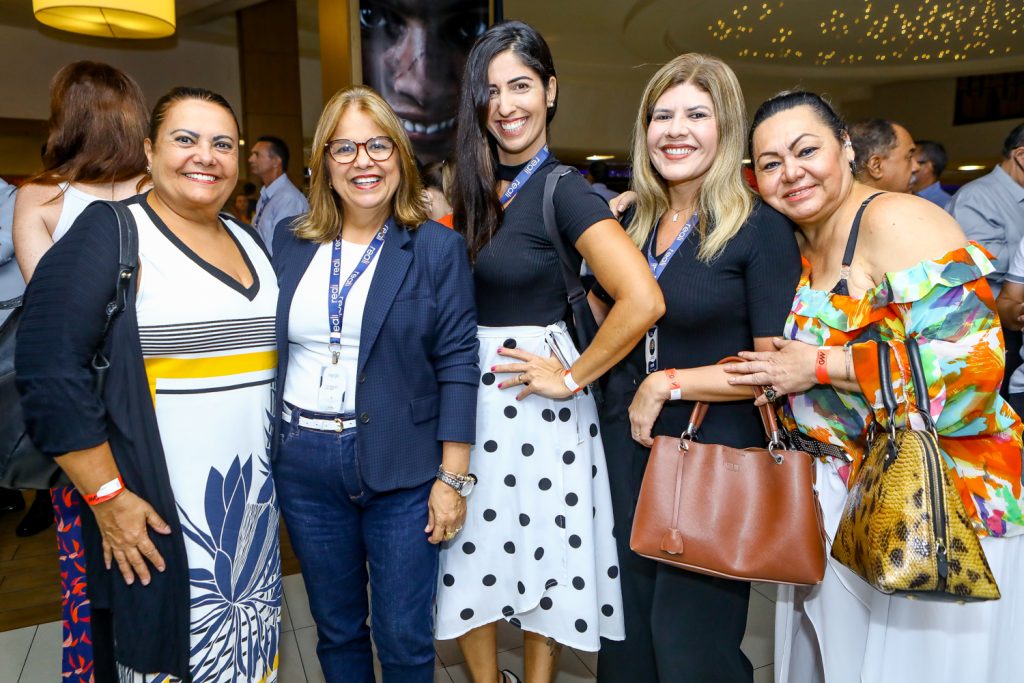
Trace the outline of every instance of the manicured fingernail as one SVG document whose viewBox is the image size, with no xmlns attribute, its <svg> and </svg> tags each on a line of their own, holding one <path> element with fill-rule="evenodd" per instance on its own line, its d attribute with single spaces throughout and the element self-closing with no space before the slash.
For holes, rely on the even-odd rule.
<svg viewBox="0 0 1024 683">
<path fill-rule="evenodd" d="M 498 386 L 499 389 L 501 389 L 505 388 L 505 384 L 503 383 L 499 383 Z"/>
<path fill-rule="evenodd" d="M 132 585 L 134 582 L 134 578 L 130 577 L 131 578 L 127 578 L 126 581 L 127 585 Z"/>
<path fill-rule="evenodd" d="M 490 369 L 491 372 L 494 372 L 496 368 L 496 366 L 491 366 Z"/>
<path fill-rule="evenodd" d="M 503 347 L 499 347 L 496 352 L 500 355 L 503 353 Z"/>
</svg>

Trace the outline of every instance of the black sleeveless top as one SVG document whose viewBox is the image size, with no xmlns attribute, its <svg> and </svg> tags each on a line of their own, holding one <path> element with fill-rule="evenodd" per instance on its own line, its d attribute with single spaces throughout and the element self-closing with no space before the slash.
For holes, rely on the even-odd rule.
<svg viewBox="0 0 1024 683">
<path fill-rule="evenodd" d="M 859 232 L 860 223 L 864 212 L 868 204 L 879 195 L 884 194 L 884 192 L 879 192 L 870 196 L 863 201 L 856 214 L 851 230 L 842 262 L 840 273 L 840 279 L 832 289 L 831 293 L 849 297 L 849 291 L 847 281 L 850 275 L 852 260 L 854 255 Z"/>
</svg>

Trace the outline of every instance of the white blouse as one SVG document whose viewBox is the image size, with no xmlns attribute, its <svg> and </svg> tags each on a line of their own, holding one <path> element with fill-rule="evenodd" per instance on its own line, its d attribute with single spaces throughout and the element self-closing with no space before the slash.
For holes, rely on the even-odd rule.
<svg viewBox="0 0 1024 683">
<path fill-rule="evenodd" d="M 289 361 L 283 396 L 284 401 L 307 410 L 318 411 L 318 398 L 322 372 L 331 362 L 329 343 L 328 297 L 332 252 L 332 241 L 320 245 L 297 287 L 290 306 L 288 323 Z M 346 300 L 341 332 L 341 354 L 339 362 L 342 368 L 346 388 L 342 413 L 347 414 L 355 412 L 356 376 L 363 316 L 367 297 L 379 256 L 379 252 L 353 286 Z M 342 240 L 341 259 L 341 283 L 352 273 L 368 246 Z"/>
</svg>

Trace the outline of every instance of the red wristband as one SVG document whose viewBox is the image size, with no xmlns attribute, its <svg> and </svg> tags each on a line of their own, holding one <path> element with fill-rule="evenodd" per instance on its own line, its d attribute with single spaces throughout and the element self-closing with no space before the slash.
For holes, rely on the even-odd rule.
<svg viewBox="0 0 1024 683">
<path fill-rule="evenodd" d="M 815 375 L 819 384 L 831 384 L 827 366 L 828 352 L 828 347 L 822 346 L 817 349 L 815 365 Z"/>
<path fill-rule="evenodd" d="M 117 496 L 125 490 L 123 479 L 119 476 L 115 479 L 107 482 L 99 487 L 99 489 L 93 494 L 86 494 L 83 496 L 88 505 L 94 506 L 110 500 Z"/>
</svg>

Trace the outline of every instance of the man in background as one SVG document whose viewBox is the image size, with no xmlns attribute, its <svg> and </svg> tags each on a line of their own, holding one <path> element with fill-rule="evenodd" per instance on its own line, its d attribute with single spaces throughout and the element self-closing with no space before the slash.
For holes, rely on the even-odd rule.
<svg viewBox="0 0 1024 683">
<path fill-rule="evenodd" d="M 609 175 L 608 165 L 602 161 L 594 161 L 590 163 L 588 170 L 592 189 L 608 201 L 613 199 L 619 195 L 606 185 Z"/>
<path fill-rule="evenodd" d="M 1021 363 L 1021 349 L 1023 340 L 1021 332 L 1021 304 L 1024 300 L 1024 254 L 1020 253 L 1024 231 L 1024 123 L 1010 131 L 1002 147 L 1002 161 L 989 173 L 966 184 L 956 193 L 947 205 L 947 209 L 961 225 L 968 239 L 978 242 L 993 255 L 992 262 L 995 270 L 987 276 L 994 293 L 998 295 L 998 305 L 1003 328 L 1006 351 L 1006 363 L 1003 387 L 1005 395 L 1013 395 L 1013 404 L 1024 407 L 1021 395 L 1024 391 L 1024 372 L 1016 372 Z"/>
<path fill-rule="evenodd" d="M 858 180 L 881 191 L 900 192 L 910 192 L 917 166 L 914 141 L 907 129 L 901 125 L 884 119 L 871 119 L 853 124 L 848 132 L 855 152 L 854 172 Z"/>
<path fill-rule="evenodd" d="M 308 212 L 309 208 L 307 198 L 289 179 L 286 174 L 289 160 L 289 151 L 285 142 L 277 137 L 263 136 L 257 140 L 248 159 L 251 172 L 263 182 L 256 208 L 252 226 L 262 238 L 268 253 L 272 253 L 274 232 L 275 228 L 282 219 Z"/>
<path fill-rule="evenodd" d="M 916 195 L 934 203 L 944 209 L 951 197 L 942 187 L 939 180 L 948 162 L 947 152 L 941 143 L 929 140 L 915 140 L 917 168 L 912 186 L 912 190 Z"/>
<path fill-rule="evenodd" d="M 19 299 L 24 292 L 25 284 L 15 260 L 12 234 L 13 214 L 16 189 L 0 178 L 0 304 L 6 303 L 13 307 L 13 302 Z M 24 509 L 25 504 L 21 491 L 0 488 L 0 513 Z M 2 326 L 11 313 L 12 308 L 0 305 L 0 326 Z M 0 359 L 3 366 L 2 372 L 13 371 L 13 357 Z M 0 414 L 0 421 L 5 417 Z"/>
</svg>

